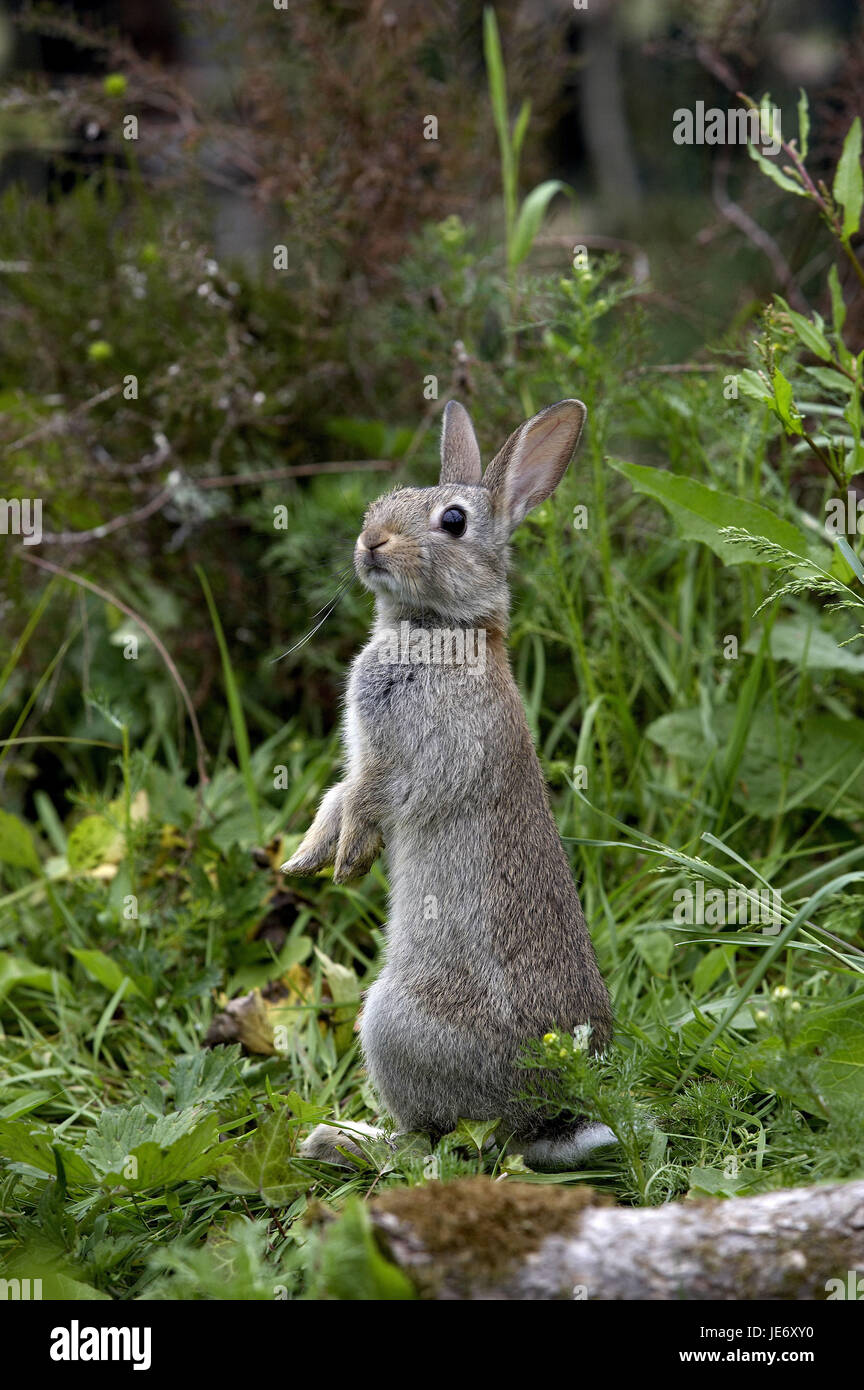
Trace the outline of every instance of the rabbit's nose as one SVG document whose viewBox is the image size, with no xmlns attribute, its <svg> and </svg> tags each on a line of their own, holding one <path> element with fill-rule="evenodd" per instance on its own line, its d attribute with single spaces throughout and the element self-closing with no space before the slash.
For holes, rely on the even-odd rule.
<svg viewBox="0 0 864 1390">
<path fill-rule="evenodd" d="M 392 537 L 392 533 L 382 526 L 374 525 L 364 529 L 359 538 L 359 544 L 361 548 L 371 552 L 385 545 Z"/>
</svg>

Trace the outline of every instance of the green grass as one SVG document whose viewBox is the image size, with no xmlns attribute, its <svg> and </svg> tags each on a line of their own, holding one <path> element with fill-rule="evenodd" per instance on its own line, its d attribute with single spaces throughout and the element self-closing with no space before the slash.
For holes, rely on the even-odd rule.
<svg viewBox="0 0 864 1390">
<path fill-rule="evenodd" d="M 386 887 L 383 864 L 357 885 L 339 888 L 328 879 L 285 884 L 274 867 L 307 824 L 336 764 L 336 741 L 315 739 L 299 723 L 250 742 L 242 709 L 243 691 L 224 635 L 220 642 L 228 697 L 224 738 L 207 787 L 190 788 L 178 760 L 131 747 L 123 714 L 95 702 L 117 755 L 101 787 L 81 785 L 71 812 L 42 795 L 37 819 L 4 817 L 1 825 L 0 974 L 5 1085 L 0 1120 L 0 1231 L 7 1272 L 42 1276 L 58 1292 L 119 1298 L 348 1296 L 327 1240 L 353 1242 L 370 1287 L 405 1296 L 376 1265 L 348 1198 L 479 1171 L 534 1181 L 510 1153 L 478 1150 L 467 1131 L 445 1138 L 433 1154 L 418 1140 L 370 1145 L 367 1159 L 347 1174 L 296 1157 L 297 1141 L 318 1118 L 374 1115 L 352 1027 L 360 992 L 374 976 L 382 946 Z M 691 1193 L 729 1194 L 861 1174 L 864 1154 L 858 1121 L 864 1065 L 864 850 L 861 846 L 860 760 L 833 757 L 843 741 L 799 747 L 797 730 L 855 726 L 862 696 L 855 671 L 814 669 L 774 656 L 768 638 L 750 659 L 724 663 L 715 633 L 748 633 L 765 577 L 760 570 L 725 570 L 708 549 L 675 539 L 650 501 L 634 506 L 610 471 L 598 467 L 592 481 L 603 524 L 586 534 L 567 527 L 568 506 L 583 484 L 577 476 L 520 539 L 514 633 L 515 663 L 615 1008 L 618 1037 L 607 1059 L 591 1063 L 569 1037 L 538 1044 L 537 1058 L 559 1075 L 561 1108 L 588 1110 L 617 1130 L 621 1148 L 590 1170 L 553 1179 L 594 1184 L 626 1203 L 653 1204 Z M 701 878 L 711 885 L 780 890 L 783 920 L 771 929 L 675 922 L 675 892 Z M 230 996 L 268 992 L 243 1035 L 255 1052 L 233 1042 L 202 1051 L 206 1033 Z M 843 620 L 791 599 L 783 616 L 805 631 L 841 634 Z M 330 1235 L 306 1216 L 317 1199 L 347 1216 Z"/>
</svg>

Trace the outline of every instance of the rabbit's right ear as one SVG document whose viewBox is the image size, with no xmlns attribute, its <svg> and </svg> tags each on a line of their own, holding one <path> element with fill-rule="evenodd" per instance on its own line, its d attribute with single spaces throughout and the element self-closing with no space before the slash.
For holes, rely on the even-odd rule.
<svg viewBox="0 0 864 1390">
<path fill-rule="evenodd" d="M 455 400 L 450 400 L 444 409 L 441 442 L 441 466 L 440 483 L 452 483 L 474 485 L 481 483 L 482 470 L 481 455 L 472 423 L 467 410 Z"/>
</svg>

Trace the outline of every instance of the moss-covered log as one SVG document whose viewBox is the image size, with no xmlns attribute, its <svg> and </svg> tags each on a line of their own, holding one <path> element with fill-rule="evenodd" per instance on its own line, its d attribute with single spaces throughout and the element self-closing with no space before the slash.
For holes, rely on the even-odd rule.
<svg viewBox="0 0 864 1390">
<path fill-rule="evenodd" d="M 653 1209 L 616 1208 L 588 1189 L 553 1187 L 478 1178 L 389 1192 L 373 1203 L 373 1221 L 383 1249 L 412 1278 L 422 1297 L 443 1300 L 678 1300 L 825 1299 L 852 1270 L 864 1271 L 864 1182 L 776 1191 L 730 1200 L 684 1200 Z"/>
</svg>

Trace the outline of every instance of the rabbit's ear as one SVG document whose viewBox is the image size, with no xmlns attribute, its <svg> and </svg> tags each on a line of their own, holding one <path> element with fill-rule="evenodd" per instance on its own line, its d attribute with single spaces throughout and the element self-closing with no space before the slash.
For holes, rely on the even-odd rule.
<svg viewBox="0 0 864 1390">
<path fill-rule="evenodd" d="M 481 483 L 482 467 L 480 452 L 471 420 L 467 410 L 457 402 L 451 399 L 444 408 L 441 442 L 441 466 L 440 483 L 457 483 L 475 485 Z"/>
<path fill-rule="evenodd" d="M 571 399 L 562 401 L 544 410 L 520 426 L 511 436 L 486 469 L 484 483 L 507 514 L 511 529 L 521 522 L 529 510 L 550 496 L 561 479 L 578 443 L 587 412 L 583 402 Z"/>
</svg>

